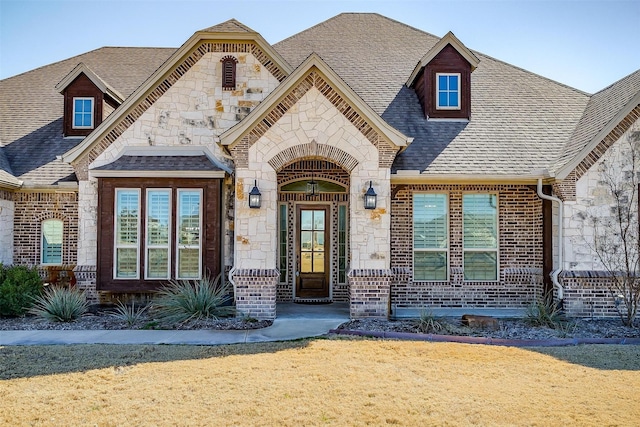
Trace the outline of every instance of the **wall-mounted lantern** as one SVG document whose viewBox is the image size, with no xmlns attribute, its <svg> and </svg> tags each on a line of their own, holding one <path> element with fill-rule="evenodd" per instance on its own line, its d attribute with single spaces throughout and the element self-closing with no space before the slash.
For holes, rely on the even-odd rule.
<svg viewBox="0 0 640 427">
<path fill-rule="evenodd" d="M 258 188 L 257 187 L 257 180 L 254 181 L 254 186 L 250 192 L 249 193 L 249 207 L 252 208 L 260 208 L 261 206 L 261 194 Z"/>
<path fill-rule="evenodd" d="M 367 191 L 364 195 L 364 205 L 365 209 L 374 209 L 376 208 L 377 200 L 377 195 L 373 189 L 372 186 L 372 181 L 370 181 L 370 185 L 368 190 Z"/>
</svg>

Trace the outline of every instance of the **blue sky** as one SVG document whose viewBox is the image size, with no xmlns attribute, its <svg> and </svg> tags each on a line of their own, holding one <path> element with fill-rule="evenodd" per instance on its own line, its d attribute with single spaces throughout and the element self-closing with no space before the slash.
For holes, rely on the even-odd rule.
<svg viewBox="0 0 640 427">
<path fill-rule="evenodd" d="M 161 1 L 151 0 L 0 0 L 0 78 L 5 78 L 104 46 L 133 46 L 178 47 L 196 31 L 233 18 L 258 31 L 269 43 L 274 43 L 342 12 L 376 12 L 441 37 L 450 29 L 469 48 L 590 93 L 595 92 L 640 68 L 640 0 L 474 0 L 395 0 L 289 1 L 207 0 Z"/>
</svg>

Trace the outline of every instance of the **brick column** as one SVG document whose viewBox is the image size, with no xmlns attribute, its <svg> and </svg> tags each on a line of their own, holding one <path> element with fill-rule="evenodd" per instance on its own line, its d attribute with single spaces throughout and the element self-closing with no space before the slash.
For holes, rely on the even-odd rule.
<svg viewBox="0 0 640 427">
<path fill-rule="evenodd" d="M 388 269 L 353 269 L 348 274 L 349 291 L 350 301 L 350 316 L 352 319 L 361 318 L 381 318 L 388 319 L 389 315 L 390 291 L 390 284 L 393 277 L 392 271 Z"/>
<path fill-rule="evenodd" d="M 97 267 L 92 265 L 78 265 L 73 269 L 76 280 L 76 287 L 84 292 L 88 302 L 91 304 L 96 304 L 100 302 L 98 293 L 96 287 Z"/>
<path fill-rule="evenodd" d="M 232 278 L 235 283 L 235 292 L 236 308 L 239 313 L 261 320 L 268 319 L 275 319 L 276 315 L 276 286 L 279 281 L 280 272 L 276 269 L 240 269 L 235 271 Z"/>
</svg>

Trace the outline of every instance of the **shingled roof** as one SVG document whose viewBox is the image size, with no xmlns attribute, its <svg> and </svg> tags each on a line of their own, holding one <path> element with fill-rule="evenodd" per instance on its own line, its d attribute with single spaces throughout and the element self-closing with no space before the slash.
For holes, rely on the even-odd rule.
<svg viewBox="0 0 640 427">
<path fill-rule="evenodd" d="M 558 159 L 554 166 L 554 170 L 559 170 L 577 156 L 608 125 L 612 127 L 618 123 L 610 123 L 618 114 L 640 91 L 640 69 L 625 77 L 593 95 L 572 135 L 560 154 Z M 633 108 L 638 104 L 629 106 Z"/>
<path fill-rule="evenodd" d="M 0 143 L 14 176 L 29 186 L 48 185 L 61 181 L 74 179 L 72 166 L 55 159 L 79 143 L 79 138 L 62 138 L 62 121 L 63 97 L 56 89 L 56 85 L 80 63 L 84 63 L 107 83 L 125 97 L 129 95 L 176 50 L 175 49 L 157 48 L 127 48 L 105 47 L 55 63 L 0 81 Z"/>
<path fill-rule="evenodd" d="M 431 175 L 528 175 L 549 167 L 554 161 L 571 135 L 589 100 L 588 94 L 478 53 L 473 52 L 480 60 L 477 68 L 471 75 L 472 117 L 469 123 L 426 121 L 415 93 L 404 85 L 421 58 L 438 42 L 439 38 L 377 14 L 359 14 L 345 13 L 332 18 L 278 43 L 273 46 L 295 67 L 312 52 L 316 52 L 379 114 L 393 126 L 415 141 L 396 158 L 392 171 L 409 170 Z"/>
<path fill-rule="evenodd" d="M 231 32 L 229 33 L 238 32 L 242 32 L 255 33 L 257 32 L 241 23 L 235 19 L 231 19 L 224 22 L 207 28 L 200 31 L 203 32 Z"/>
</svg>

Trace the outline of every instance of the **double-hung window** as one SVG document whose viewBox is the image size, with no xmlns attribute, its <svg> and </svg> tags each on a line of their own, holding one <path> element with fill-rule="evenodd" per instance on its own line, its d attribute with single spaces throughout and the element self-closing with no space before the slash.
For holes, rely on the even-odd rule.
<svg viewBox="0 0 640 427">
<path fill-rule="evenodd" d="M 41 227 L 41 263 L 45 265 L 62 265 L 62 260 L 63 227 L 63 221 L 58 219 L 50 219 L 42 222 Z"/>
<path fill-rule="evenodd" d="M 441 109 L 458 110 L 461 108 L 460 97 L 461 92 L 460 87 L 460 73 L 436 73 L 436 108 Z"/>
<path fill-rule="evenodd" d="M 139 279 L 140 239 L 140 213 L 141 193 L 139 189 L 123 189 L 116 189 L 115 204 L 115 248 L 114 277 L 118 279 Z"/>
<path fill-rule="evenodd" d="M 193 279 L 201 277 L 201 241 L 202 219 L 202 191 L 198 189 L 179 189 L 177 192 L 177 208 L 176 235 L 177 255 L 176 259 L 178 279 Z"/>
<path fill-rule="evenodd" d="M 147 259 L 145 277 L 148 279 L 166 279 L 170 278 L 170 265 L 171 253 L 170 236 L 171 228 L 171 189 L 147 189 L 146 196 L 146 261 Z"/>
<path fill-rule="evenodd" d="M 446 194 L 428 194 L 416 193 L 413 197 L 413 273 L 415 281 L 448 281 L 448 255 L 449 249 L 448 226 L 448 198 Z"/>
<path fill-rule="evenodd" d="M 497 194 L 463 194 L 463 257 L 464 279 L 468 281 L 496 281 L 498 269 L 498 223 Z"/>
<path fill-rule="evenodd" d="M 78 97 L 73 97 L 73 123 L 72 127 L 75 129 L 92 129 L 94 126 L 94 98 Z"/>
</svg>

